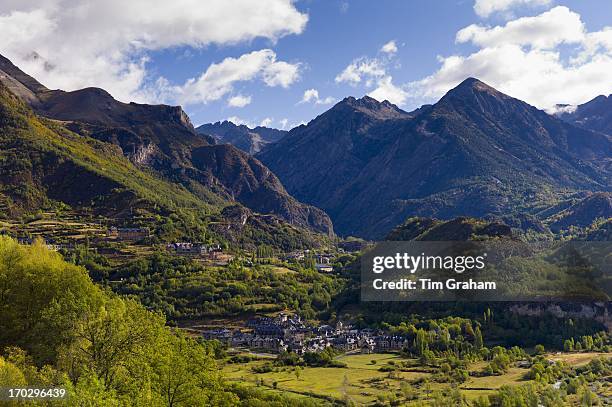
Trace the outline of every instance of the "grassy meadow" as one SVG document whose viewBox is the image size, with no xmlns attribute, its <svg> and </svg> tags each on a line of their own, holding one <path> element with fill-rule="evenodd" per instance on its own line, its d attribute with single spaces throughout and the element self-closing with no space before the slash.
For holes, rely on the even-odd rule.
<svg viewBox="0 0 612 407">
<path fill-rule="evenodd" d="M 404 398 L 404 405 L 416 404 L 421 401 L 429 400 L 434 392 L 452 386 L 448 383 L 441 383 L 434 381 L 435 368 L 419 366 L 418 360 L 405 359 L 396 354 L 348 354 L 337 357 L 338 361 L 346 363 L 346 368 L 304 367 L 299 368 L 291 367 L 278 367 L 268 373 L 256 373 L 252 370 L 271 361 L 275 357 L 257 354 L 257 359 L 246 363 L 224 363 L 223 372 L 228 381 L 245 383 L 273 392 L 280 392 L 298 397 L 309 397 L 324 404 L 350 401 L 357 405 L 371 405 L 391 394 L 403 394 L 402 387 L 411 389 L 412 394 L 408 398 Z M 524 378 L 529 368 L 512 367 L 503 375 L 476 377 L 472 376 L 458 387 L 462 394 L 470 401 L 492 394 L 502 386 L 527 384 L 531 381 Z M 580 366 L 599 356 L 611 356 L 606 354 L 592 352 L 588 353 L 550 354 L 547 359 L 558 361 L 562 360 L 572 366 Z M 393 365 L 400 362 L 409 366 L 393 372 L 380 371 L 380 367 Z M 485 367 L 485 361 L 470 364 L 469 369 L 470 373 L 477 373 Z M 409 387 L 401 384 L 408 383 Z"/>
</svg>

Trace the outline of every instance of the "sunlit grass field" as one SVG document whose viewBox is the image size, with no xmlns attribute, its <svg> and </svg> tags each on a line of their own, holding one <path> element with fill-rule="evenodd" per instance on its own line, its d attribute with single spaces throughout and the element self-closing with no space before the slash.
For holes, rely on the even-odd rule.
<svg viewBox="0 0 612 407">
<path fill-rule="evenodd" d="M 431 380 L 432 374 L 417 366 L 417 361 L 403 358 L 395 354 L 352 354 L 339 356 L 337 360 L 346 363 L 347 368 L 302 367 L 297 374 L 294 367 L 278 367 L 267 373 L 254 373 L 252 369 L 269 362 L 272 358 L 264 358 L 246 363 L 225 364 L 222 371 L 229 381 L 246 383 L 271 391 L 279 391 L 300 396 L 310 396 L 325 403 L 336 401 L 350 400 L 359 405 L 365 405 L 375 402 L 379 396 L 399 392 L 402 382 L 409 382 L 417 394 L 417 400 L 427 400 L 433 391 L 449 387 L 450 383 L 439 383 Z M 493 393 L 503 385 L 519 385 L 529 383 L 524 377 L 528 369 L 511 366 L 507 373 L 497 376 L 471 377 L 458 387 L 468 400 L 474 400 Z M 549 359 L 562 360 L 571 365 L 583 365 L 603 354 L 597 353 L 549 354 Z M 383 372 L 379 370 L 382 366 L 387 366 L 391 363 L 414 362 L 415 367 L 409 371 Z M 469 370 L 473 372 L 481 371 L 486 362 L 478 362 L 470 365 Z"/>
</svg>

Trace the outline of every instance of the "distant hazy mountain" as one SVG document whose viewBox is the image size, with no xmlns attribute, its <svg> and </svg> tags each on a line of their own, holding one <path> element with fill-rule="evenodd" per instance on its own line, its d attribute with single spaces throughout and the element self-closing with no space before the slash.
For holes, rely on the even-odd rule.
<svg viewBox="0 0 612 407">
<path fill-rule="evenodd" d="M 79 134 L 117 146 L 134 164 L 154 170 L 165 179 L 181 184 L 206 202 L 215 202 L 236 200 L 257 213 L 278 215 L 293 225 L 304 227 L 327 234 L 333 233 L 330 218 L 321 210 L 301 203 L 289 195 L 274 174 L 257 160 L 232 146 L 218 147 L 209 136 L 197 134 L 185 112 L 179 106 L 151 105 L 119 102 L 102 89 L 90 88 L 69 92 L 48 89 L 20 70 L 7 59 L 0 56 L 0 82 L 11 92 L 30 105 L 39 115 L 61 121 L 64 126 Z"/>
<path fill-rule="evenodd" d="M 342 234 L 374 238 L 383 236 L 410 216 L 424 216 L 445 219 L 461 216 L 501 218 L 513 213 L 536 213 L 544 207 L 552 205 L 564 192 L 577 190 L 600 191 L 610 190 L 610 161 L 612 157 L 612 143 L 610 137 L 573 126 L 523 102 L 506 95 L 475 79 L 469 78 L 450 91 L 437 103 L 408 113 L 387 102 L 380 103 L 368 97 L 361 99 L 347 98 L 304 126 L 293 129 L 280 141 L 271 145 L 257 156 L 279 177 L 290 193 L 298 199 L 322 208 L 332 217 L 336 230 Z"/>
<path fill-rule="evenodd" d="M 577 106 L 574 108 L 570 107 L 562 110 L 558 115 L 561 118 L 576 125 L 590 130 L 602 132 L 612 136 L 612 95 L 606 96 L 600 95 L 588 102 Z"/>
<path fill-rule="evenodd" d="M 240 149 L 250 154 L 255 154 L 262 150 L 267 145 L 279 141 L 288 131 L 258 126 L 252 129 L 244 125 L 237 125 L 228 120 L 222 122 L 210 123 L 199 126 L 196 130 L 198 133 L 212 136 L 218 144 L 231 144 Z"/>
</svg>

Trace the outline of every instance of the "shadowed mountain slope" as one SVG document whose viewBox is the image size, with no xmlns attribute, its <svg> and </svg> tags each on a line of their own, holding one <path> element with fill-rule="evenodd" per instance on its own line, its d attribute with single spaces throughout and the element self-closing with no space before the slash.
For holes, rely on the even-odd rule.
<svg viewBox="0 0 612 407">
<path fill-rule="evenodd" d="M 486 216 L 501 217 L 516 211 L 528 212 L 540 204 L 549 204 L 557 195 L 569 190 L 610 190 L 610 173 L 608 163 L 612 156 L 612 144 L 610 137 L 575 127 L 527 104 L 504 94 L 473 78 L 469 78 L 447 93 L 438 103 L 407 114 L 388 102 L 380 103 L 368 97 L 361 99 L 347 98 L 306 125 L 291 130 L 287 136 L 257 156 L 277 174 L 290 193 L 299 199 L 322 208 L 331 216 L 337 231 L 344 235 L 352 235 L 374 238 L 383 236 L 409 216 L 430 216 L 446 219 L 462 216 L 482 217 Z"/>
<path fill-rule="evenodd" d="M 586 103 L 576 106 L 575 110 L 559 114 L 560 118 L 583 128 L 604 133 L 612 136 L 612 95 L 607 96 L 601 95 Z"/>
</svg>

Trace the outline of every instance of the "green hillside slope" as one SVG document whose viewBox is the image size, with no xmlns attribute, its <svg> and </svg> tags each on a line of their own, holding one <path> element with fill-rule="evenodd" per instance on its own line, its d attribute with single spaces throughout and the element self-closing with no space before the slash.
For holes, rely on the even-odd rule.
<svg viewBox="0 0 612 407">
<path fill-rule="evenodd" d="M 117 146 L 69 131 L 59 122 L 39 117 L 5 87 L 0 84 L 0 218 L 15 220 L 38 211 L 52 211 L 67 207 L 81 216 L 99 216 L 110 219 L 110 223 L 132 225 L 136 217 L 147 219 L 147 226 L 159 235 L 165 235 L 165 240 L 186 238 L 201 239 L 205 236 L 217 235 L 216 240 L 228 240 L 240 243 L 269 244 L 286 248 L 313 244 L 318 236 L 270 216 L 263 216 L 247 211 L 246 221 L 232 219 L 231 212 L 223 209 L 236 206 L 205 188 L 200 189 L 197 196 L 179 184 L 167 181 L 146 168 L 137 167 L 125 157 Z M 211 224 L 224 225 L 223 230 L 208 228 Z"/>
</svg>

